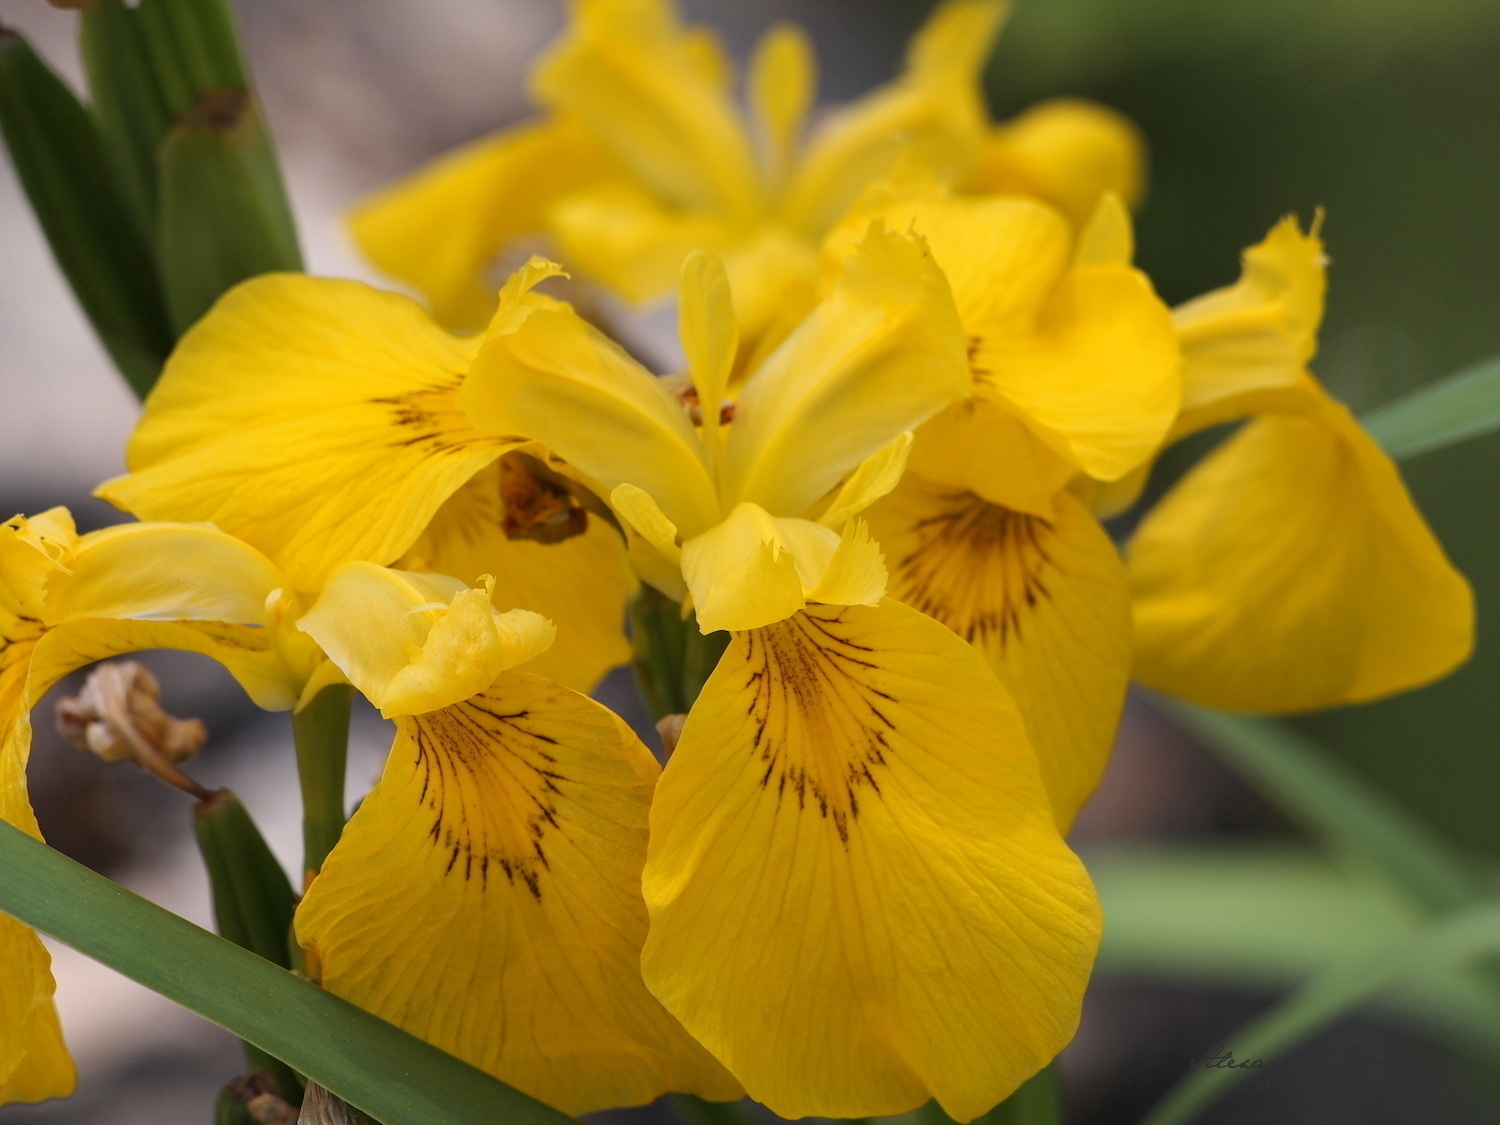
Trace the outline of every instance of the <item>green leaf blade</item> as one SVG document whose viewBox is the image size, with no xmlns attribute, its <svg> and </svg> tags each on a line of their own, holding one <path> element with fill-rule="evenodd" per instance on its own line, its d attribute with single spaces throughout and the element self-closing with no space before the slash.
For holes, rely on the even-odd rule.
<svg viewBox="0 0 1500 1125">
<path fill-rule="evenodd" d="M 525 1125 L 568 1125 L 574 1120 L 270 963 L 124 890 L 6 823 L 0 822 L 0 909 L 216 1023 L 291 1066 L 386 1125 L 491 1125 L 495 1120 Z"/>
<path fill-rule="evenodd" d="M 1444 448 L 1500 429 L 1500 357 L 1495 357 L 1445 378 L 1364 417 L 1362 423 L 1370 434 L 1394 458 L 1401 460 Z"/>
</svg>

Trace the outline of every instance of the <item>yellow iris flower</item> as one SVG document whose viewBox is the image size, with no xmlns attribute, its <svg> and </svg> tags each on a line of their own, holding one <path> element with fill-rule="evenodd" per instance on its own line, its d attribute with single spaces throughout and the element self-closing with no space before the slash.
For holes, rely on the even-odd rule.
<svg viewBox="0 0 1500 1125">
<path fill-rule="evenodd" d="M 413 301 L 357 283 L 292 275 L 263 275 L 232 290 L 179 342 L 125 451 L 130 474 L 102 485 L 98 494 L 142 519 L 208 521 L 266 553 L 287 575 L 292 590 L 317 592 L 337 567 L 353 560 L 449 574 L 469 583 L 493 574 L 497 609 L 528 608 L 559 623 L 559 643 L 538 658 L 536 671 L 582 691 L 590 691 L 607 670 L 630 660 L 622 619 L 631 581 L 617 534 L 524 454 L 524 441 L 476 433 L 455 405 L 455 396 L 484 338 L 459 339 L 437 327 Z"/>
<path fill-rule="evenodd" d="M 489 588 L 472 588 L 447 575 L 393 570 L 358 561 L 336 568 L 305 614 L 281 571 L 255 549 L 204 525 L 130 524 L 78 537 L 64 509 L 0 526 L 0 721 L 0 817 L 37 834 L 24 786 L 30 709 L 51 686 L 78 666 L 124 652 L 165 647 L 201 652 L 223 663 L 262 707 L 283 710 L 347 676 L 398 728 L 387 771 L 328 858 L 296 915 L 298 932 L 328 988 L 535 1095 L 573 1112 L 647 1102 L 669 1089 L 733 1099 L 741 1088 L 647 993 L 637 967 L 647 923 L 640 887 L 656 762 L 623 723 L 587 697 L 515 666 L 536 660 L 552 643 L 556 627 L 535 612 L 494 610 Z M 0 916 L 0 953 L 7 968 L 0 994 L 0 1104 L 69 1094 L 75 1077 L 58 1028 L 47 952 L 28 927 Z"/>
<path fill-rule="evenodd" d="M 1190 302 L 1173 312 L 1185 357 L 1183 411 L 1170 436 L 1175 439 L 1215 424 L 1250 417 L 1250 421 L 1185 476 L 1142 520 L 1128 547 L 1137 648 L 1136 675 L 1147 685 L 1203 703 L 1237 710 L 1283 713 L 1369 701 L 1436 680 L 1467 658 L 1473 647 L 1474 609 L 1470 586 L 1448 559 L 1409 496 L 1392 461 L 1308 372 L 1323 308 L 1326 263 L 1317 227 L 1306 233 L 1289 217 L 1246 253 L 1240 281 Z"/>
<path fill-rule="evenodd" d="M 1087 506 L 1070 489 L 1075 479 L 1113 480 L 1125 477 L 1157 450 L 1179 412 L 1181 358 L 1170 314 L 1145 277 L 1123 260 L 1094 260 L 1087 251 L 1097 231 L 1078 238 L 1060 213 L 1036 201 L 1012 197 L 877 198 L 859 208 L 829 236 L 824 254 L 836 261 L 870 216 L 922 235 L 951 285 L 966 341 L 972 396 L 953 404 L 918 430 L 907 473 L 897 488 L 868 511 L 872 532 L 886 552 L 893 595 L 944 623 L 980 650 L 1014 697 L 1035 746 L 1060 828 L 1066 829 L 1103 775 L 1129 678 L 1132 659 L 1129 583 L 1118 552 Z"/>
<path fill-rule="evenodd" d="M 782 1115 L 868 1116 L 907 1112 L 933 1097 L 959 1121 L 986 1111 L 1057 1054 L 1073 1033 L 1099 932 L 1098 906 L 1085 871 L 1060 838 L 1018 708 L 978 654 L 940 623 L 886 596 L 886 566 L 858 514 L 897 484 L 915 426 L 971 392 L 962 331 L 948 286 L 920 241 L 887 232 L 877 221 L 871 225 L 826 298 L 751 374 L 736 402 L 724 401 L 738 341 L 727 273 L 714 257 L 689 258 L 681 292 L 681 332 L 694 392 L 678 396 L 567 307 L 510 291 L 498 315 L 515 329 L 490 336 L 458 397 L 477 430 L 537 437 L 615 508 L 643 579 L 694 606 L 702 630 L 729 629 L 730 644 L 687 718 L 652 801 L 644 889 L 651 920 L 641 965 L 649 989 L 755 1098 Z"/>
<path fill-rule="evenodd" d="M 30 710 L 51 687 L 76 668 L 117 654 L 167 647 L 201 653 L 223 664 L 262 708 L 287 709 L 295 703 L 319 660 L 311 641 L 282 626 L 284 577 L 264 556 L 210 527 L 137 523 L 77 536 L 70 513 L 58 507 L 31 519 L 15 517 L 0 528 L 0 818 L 38 837 L 40 833 L 27 796 L 26 771 L 31 739 Z M 67 1096 L 76 1078 L 57 1023 L 49 955 L 35 933 L 15 919 L 0 916 L 0 1104 Z"/>
<path fill-rule="evenodd" d="M 1131 125 L 1108 110 L 1072 99 L 1042 104 L 1010 122 L 990 125 L 978 79 L 1008 7 L 1000 0 L 947 0 L 912 40 L 903 76 L 830 116 L 804 138 L 806 118 L 815 98 L 815 59 L 802 31 L 785 24 L 768 31 L 752 56 L 746 82 L 747 116 L 735 98 L 728 65 L 711 34 L 682 26 L 668 0 L 575 0 L 568 29 L 537 64 L 530 86 L 547 117 L 477 142 L 371 199 L 353 217 L 354 236 L 374 264 L 423 292 L 440 321 L 457 328 L 479 328 L 494 304 L 488 271 L 507 248 L 526 236 L 551 235 L 564 263 L 634 303 L 669 294 L 688 252 L 707 249 L 722 257 L 733 285 L 743 336 L 748 344 L 776 317 L 787 294 L 811 287 L 816 275 L 818 241 L 867 187 L 903 159 L 969 189 L 1035 193 L 1084 218 L 1105 189 L 1133 199 L 1141 185 L 1142 147 Z"/>
</svg>

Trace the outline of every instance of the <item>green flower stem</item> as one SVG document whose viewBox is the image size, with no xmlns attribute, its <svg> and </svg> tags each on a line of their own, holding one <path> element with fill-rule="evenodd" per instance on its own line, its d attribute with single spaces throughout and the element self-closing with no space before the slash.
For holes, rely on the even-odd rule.
<svg viewBox="0 0 1500 1125">
<path fill-rule="evenodd" d="M 304 811 L 303 823 L 305 880 L 309 880 L 320 871 L 324 861 L 338 841 L 347 819 L 344 796 L 348 738 L 353 691 L 349 685 L 332 685 L 322 689 L 302 710 L 294 714 L 293 726 Z"/>
<path fill-rule="evenodd" d="M 655 721 L 666 715 L 687 713 L 728 645 L 729 633 L 720 631 L 705 636 L 699 629 L 693 614 L 683 618 L 679 604 L 650 586 L 643 585 L 631 601 L 629 611 L 632 639 L 635 649 L 634 668 L 641 693 Z"/>
</svg>

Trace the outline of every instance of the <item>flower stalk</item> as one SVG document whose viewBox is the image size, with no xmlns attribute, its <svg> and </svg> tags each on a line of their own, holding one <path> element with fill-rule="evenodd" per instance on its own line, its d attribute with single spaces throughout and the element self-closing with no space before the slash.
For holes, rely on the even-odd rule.
<svg viewBox="0 0 1500 1125">
<path fill-rule="evenodd" d="M 304 877 L 307 883 L 321 870 L 324 861 L 338 841 L 347 819 L 344 794 L 348 736 L 353 689 L 346 684 L 325 687 L 292 719 L 303 805 Z"/>
</svg>

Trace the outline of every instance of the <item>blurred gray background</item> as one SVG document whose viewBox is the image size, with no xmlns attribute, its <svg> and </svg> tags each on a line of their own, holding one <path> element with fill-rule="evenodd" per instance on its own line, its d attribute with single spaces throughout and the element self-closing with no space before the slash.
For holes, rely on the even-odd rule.
<svg viewBox="0 0 1500 1125">
<path fill-rule="evenodd" d="M 1151 191 L 1139 221 L 1140 260 L 1171 302 L 1234 279 L 1237 255 L 1283 213 L 1327 206 L 1332 286 L 1318 374 L 1361 410 L 1500 350 L 1500 4 L 1492 0 L 1140 0 L 1022 0 L 990 72 L 993 107 L 1001 117 L 1044 95 L 1082 92 L 1126 110 L 1152 140 Z M 344 238 L 339 215 L 360 195 L 459 143 L 523 117 L 526 62 L 562 23 L 559 0 L 240 0 L 238 6 L 260 94 L 279 143 L 312 272 L 372 279 Z M 1490 606 L 1500 600 L 1500 438 L 1424 457 L 1406 470 L 1420 504 L 1480 593 L 1482 642 L 1476 661 L 1450 681 L 1399 700 L 1306 720 L 1348 763 L 1421 814 L 1449 839 L 1481 855 L 1500 856 L 1500 747 L 1495 739 L 1500 648 L 1489 641 Z M 85 530 L 119 518 L 87 493 L 117 471 L 137 406 L 108 364 L 52 264 L 9 167 L 0 157 L 0 389 L 8 423 L 0 447 L 0 506 L 7 514 L 69 503 Z M 83 1076 L 79 1096 L 66 1104 L 0 1109 L 0 1123 L 119 1125 L 208 1122 L 214 1092 L 243 1065 L 231 1037 L 66 949 L 56 950 L 60 1006 Z M 1237 1093 L 1202 1117 L 1218 1125 L 1500 1121 L 1497 1076 L 1436 1043 L 1374 1016 L 1346 1022 L 1279 1064 L 1274 1079 Z M 1077 1123 L 1126 1123 L 1274 995 L 1261 980 L 1176 981 L 1119 973 L 1101 976 L 1090 998 L 1084 1030 L 1063 1063 Z M 34 796 L 48 839 L 77 858 L 196 922 L 210 923 L 206 883 L 189 840 L 187 799 L 124 767 L 108 768 L 59 742 L 43 705 L 33 767 Z M 1157 842 L 1181 847 L 1290 839 L 1276 815 L 1144 702 L 1133 701 L 1108 780 L 1078 828 L 1079 845 L 1098 856 Z M 295 782 L 286 718 L 258 713 L 214 666 L 188 657 L 152 657 L 173 712 L 204 717 L 213 738 L 192 772 L 242 794 L 290 868 L 298 848 Z M 692 0 L 684 10 L 721 28 L 739 57 L 773 20 L 793 17 L 809 27 L 819 52 L 824 100 L 846 99 L 889 76 L 926 5 L 909 0 Z M 0 22 L 21 28 L 75 82 L 74 17 L 32 0 L 0 0 Z M 389 741 L 388 727 L 367 711 L 358 716 L 350 773 L 351 798 L 372 784 Z"/>
</svg>

